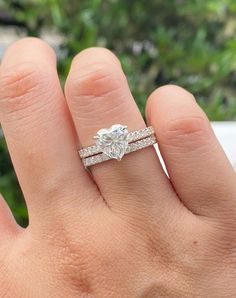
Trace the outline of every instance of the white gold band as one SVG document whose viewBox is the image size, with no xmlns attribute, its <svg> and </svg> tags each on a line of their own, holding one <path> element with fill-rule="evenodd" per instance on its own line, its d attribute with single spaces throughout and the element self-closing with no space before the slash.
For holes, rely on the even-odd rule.
<svg viewBox="0 0 236 298">
<path fill-rule="evenodd" d="M 145 138 L 150 136 L 154 134 L 154 130 L 153 127 L 150 126 L 139 130 L 133 131 L 128 133 L 127 137 L 128 143 L 134 142 Z M 88 157 L 95 155 L 102 152 L 100 146 L 96 145 L 91 145 L 93 146 L 86 147 L 79 150 L 79 154 L 82 159 Z"/>
<path fill-rule="evenodd" d="M 129 154 L 129 153 L 137 151 L 145 148 L 155 144 L 157 141 L 155 136 L 153 135 L 150 136 L 145 138 L 144 138 L 135 142 L 129 143 L 126 149 L 125 154 Z M 87 157 L 82 159 L 83 163 L 86 168 L 93 165 L 112 159 L 112 158 L 107 155 L 103 153 L 101 153 L 96 155 Z"/>
</svg>

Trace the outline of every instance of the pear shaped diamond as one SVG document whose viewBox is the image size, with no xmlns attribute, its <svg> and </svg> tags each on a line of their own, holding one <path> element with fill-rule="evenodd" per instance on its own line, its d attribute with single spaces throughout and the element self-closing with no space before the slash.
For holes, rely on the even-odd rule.
<svg viewBox="0 0 236 298">
<path fill-rule="evenodd" d="M 116 124 L 106 129 L 100 129 L 95 137 L 96 139 L 96 145 L 99 146 L 100 150 L 105 154 L 111 158 L 119 160 L 123 157 L 125 153 L 128 146 L 128 131 L 127 126 L 119 124 Z"/>
</svg>

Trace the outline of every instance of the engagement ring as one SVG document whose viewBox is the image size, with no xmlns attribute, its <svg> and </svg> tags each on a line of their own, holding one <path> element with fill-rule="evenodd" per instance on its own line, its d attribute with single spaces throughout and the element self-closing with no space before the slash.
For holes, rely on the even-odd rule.
<svg viewBox="0 0 236 298">
<path fill-rule="evenodd" d="M 96 140 L 95 144 L 93 145 L 79 150 L 79 154 L 82 160 L 85 167 L 88 167 L 111 159 L 115 159 L 119 161 L 123 158 L 124 155 L 147 147 L 152 145 L 156 143 L 156 139 L 153 128 L 151 126 L 138 130 L 130 132 L 129 133 L 127 125 L 116 124 L 108 128 L 100 129 L 94 137 Z"/>
</svg>

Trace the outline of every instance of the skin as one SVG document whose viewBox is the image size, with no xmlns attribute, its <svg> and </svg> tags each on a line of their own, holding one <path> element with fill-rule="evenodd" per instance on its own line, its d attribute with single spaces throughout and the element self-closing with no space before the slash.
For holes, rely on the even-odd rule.
<svg viewBox="0 0 236 298">
<path fill-rule="evenodd" d="M 160 87 L 151 94 L 147 102 L 146 113 L 149 124 L 154 127 L 161 152 L 168 170 L 169 178 L 165 175 L 154 149 L 150 147 L 128 155 L 120 162 L 110 161 L 91 167 L 91 174 L 85 170 L 76 149 L 93 144 L 93 137 L 99 129 L 117 123 L 125 124 L 132 130 L 143 128 L 145 124 L 132 96 L 118 60 L 110 51 L 100 48 L 90 48 L 79 53 L 73 60 L 63 92 L 57 75 L 55 54 L 47 44 L 36 38 L 25 38 L 11 45 L 4 55 L 0 69 L 0 119 L 10 153 L 29 210 L 29 225 L 25 230 L 17 225 L 3 199 L 0 200 L 0 297 L 7 297 L 151 297 L 200 297 L 217 298 L 236 297 L 236 175 L 214 135 L 207 118 L 190 93 L 180 87 L 172 85 Z"/>
</svg>

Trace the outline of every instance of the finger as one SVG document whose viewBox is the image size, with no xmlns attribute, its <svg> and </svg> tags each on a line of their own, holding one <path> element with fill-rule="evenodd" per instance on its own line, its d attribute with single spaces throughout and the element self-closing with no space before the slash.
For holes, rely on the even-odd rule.
<svg viewBox="0 0 236 298">
<path fill-rule="evenodd" d="M 55 55 L 51 48 L 41 40 L 33 38 L 27 38 L 14 43 L 7 51 L 2 61 L 0 77 L 0 119 L 15 169 L 28 205 L 30 216 L 50 212 L 56 208 L 55 204 L 71 204 L 81 198 L 80 204 L 84 197 L 79 194 L 90 191 L 90 181 L 86 175 L 78 157 L 75 134 L 71 122 L 68 110 L 59 82 L 56 70 L 56 62 Z"/>
<path fill-rule="evenodd" d="M 18 232 L 21 230 L 20 226 L 17 225 L 11 211 L 8 206 L 1 194 L 0 195 L 0 244 L 1 246 L 1 241 L 5 241 L 4 240 L 14 236 Z"/>
<path fill-rule="evenodd" d="M 107 128 L 114 124 L 120 123 L 128 126 L 129 131 L 140 129 L 146 126 L 144 121 L 131 94 L 125 77 L 122 71 L 119 61 L 110 51 L 100 48 L 92 48 L 84 51 L 77 55 L 73 61 L 71 67 L 65 86 L 65 92 L 68 103 L 80 141 L 82 148 L 94 144 L 93 137 L 100 128 Z M 91 167 L 92 174 L 100 190 L 105 198 L 109 200 L 108 204 L 119 208 L 123 208 L 125 203 L 134 206 L 139 200 L 142 205 L 150 186 L 154 189 L 158 189 L 160 195 L 159 204 L 163 193 L 163 204 L 167 203 L 166 195 L 171 189 L 168 180 L 163 172 L 155 152 L 153 148 L 150 147 L 127 155 L 119 162 L 112 160 Z M 131 202 L 127 198 L 131 194 L 138 199 Z M 149 201 L 156 200 L 154 195 Z"/>
<path fill-rule="evenodd" d="M 236 203 L 231 194 L 236 193 L 236 180 L 235 174 L 230 164 L 216 138 L 212 130 L 209 122 L 205 114 L 200 108 L 191 94 L 180 87 L 170 85 L 159 88 L 150 96 L 147 106 L 147 116 L 150 123 L 154 126 L 158 140 L 160 149 L 166 165 L 170 178 L 177 193 L 186 206 L 196 214 L 211 216 L 209 215 L 222 216 L 230 207 L 235 211 Z"/>
</svg>

